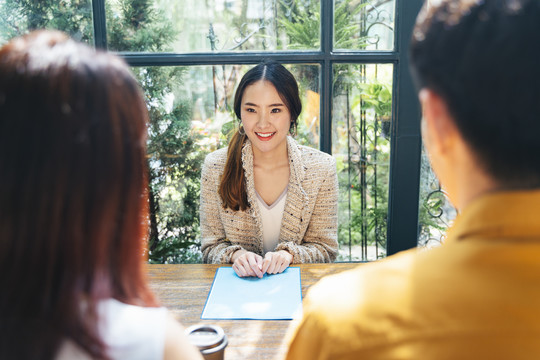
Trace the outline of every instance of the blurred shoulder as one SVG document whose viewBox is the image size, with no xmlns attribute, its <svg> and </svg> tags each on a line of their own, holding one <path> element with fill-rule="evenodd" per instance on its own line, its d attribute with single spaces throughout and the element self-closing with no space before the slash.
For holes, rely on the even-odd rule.
<svg viewBox="0 0 540 360">
<path fill-rule="evenodd" d="M 198 349 L 191 344 L 186 336 L 184 327 L 170 315 L 167 318 L 166 322 L 165 343 L 163 360 L 178 360 L 182 359 L 197 360 L 202 360 L 202 356 Z"/>
<path fill-rule="evenodd" d="M 361 264 L 354 268 L 337 274 L 324 277 L 309 289 L 303 303 L 303 317 L 295 331 L 291 342 L 289 359 L 299 359 L 304 358 L 302 354 L 309 353 L 312 359 L 320 353 L 326 354 L 319 358 L 341 358 L 345 359 L 360 358 L 359 353 L 367 347 L 380 346 L 386 344 L 396 324 L 394 320 L 404 321 L 409 300 L 408 281 L 416 251 L 406 251 L 391 257 L 374 262 Z"/>
<path fill-rule="evenodd" d="M 341 273 L 325 277 L 311 288 L 306 297 L 306 312 L 314 314 L 323 322 L 340 329 L 344 323 L 354 323 L 366 317 L 377 316 L 377 312 L 398 311 L 408 298 L 408 279 L 410 279 L 410 272 L 416 259 L 417 251 L 413 249 L 376 262 L 360 264 L 355 268 Z"/>
</svg>

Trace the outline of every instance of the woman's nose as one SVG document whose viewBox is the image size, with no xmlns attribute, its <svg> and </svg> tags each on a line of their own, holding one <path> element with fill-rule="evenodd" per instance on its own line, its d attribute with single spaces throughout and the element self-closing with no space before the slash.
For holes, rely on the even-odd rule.
<svg viewBox="0 0 540 360">
<path fill-rule="evenodd" d="M 267 126 L 269 123 L 269 115 L 264 112 L 261 112 L 260 116 L 259 116 L 257 124 L 259 128 L 263 128 Z"/>
</svg>

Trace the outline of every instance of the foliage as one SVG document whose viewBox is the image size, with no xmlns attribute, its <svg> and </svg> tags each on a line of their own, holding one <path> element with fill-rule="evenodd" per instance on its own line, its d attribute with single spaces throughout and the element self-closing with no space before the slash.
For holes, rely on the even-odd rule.
<svg viewBox="0 0 540 360">
<path fill-rule="evenodd" d="M 150 117 L 148 147 L 150 187 L 149 191 L 150 213 L 149 261 L 155 263 L 168 263 L 197 262 L 201 259 L 198 249 L 200 245 L 198 220 L 200 170 L 203 158 L 196 145 L 197 136 L 191 132 L 191 104 L 187 101 L 176 100 L 171 105 L 169 99 L 173 98 L 176 91 L 173 84 L 180 84 L 185 73 L 185 69 L 177 67 L 134 68 L 134 73 L 144 88 Z M 108 16 L 108 44 L 110 49 L 120 51 L 161 52 L 170 50 L 170 44 L 176 36 L 173 26 L 163 12 L 153 7 L 153 2 L 148 0 L 117 0 L 117 6 L 107 8 Z"/>
<path fill-rule="evenodd" d="M 373 141 L 366 141 L 357 148 L 349 144 L 349 159 L 337 156 L 338 179 L 340 188 L 339 195 L 339 215 L 338 240 L 341 247 L 363 243 L 364 245 L 385 242 L 386 236 L 386 225 L 388 189 L 387 182 L 380 180 L 388 177 L 388 166 L 378 166 L 376 162 L 384 163 L 383 158 L 388 162 L 389 154 L 384 154 L 375 145 L 384 125 L 380 120 L 385 117 L 388 124 L 392 106 L 391 85 L 378 82 L 367 84 L 358 80 L 365 77 L 365 70 L 363 65 L 352 66 L 347 64 L 335 64 L 334 69 L 334 99 L 344 99 L 342 109 L 334 109 L 333 118 L 344 118 L 345 135 L 352 138 L 366 137 Z M 300 49 L 311 49 L 320 47 L 320 10 L 318 2 L 314 2 L 311 7 L 297 9 L 291 14 L 290 19 L 281 19 L 280 23 L 284 28 L 290 41 L 289 48 Z M 334 48 L 361 48 L 367 45 L 368 37 L 362 30 L 360 22 L 351 20 L 360 16 L 362 11 L 366 11 L 366 2 L 336 2 Z M 378 129 L 360 126 L 361 121 L 367 121 L 368 117 L 373 121 L 382 123 Z"/>
<path fill-rule="evenodd" d="M 296 11 L 292 12 L 288 18 L 283 18 L 279 19 L 279 24 L 284 27 L 289 40 L 288 49 L 316 49 L 320 47 L 320 18 L 319 3 L 313 3 L 310 7 L 303 9 L 296 8 Z"/>
<path fill-rule="evenodd" d="M 368 43 L 368 37 L 360 31 L 361 29 L 360 25 L 357 22 L 351 21 L 355 18 L 364 10 L 368 3 L 363 2 L 352 4 L 344 0 L 343 2 L 337 3 L 334 11 L 335 33 L 334 37 L 335 41 L 334 48 L 341 49 L 364 48 Z"/>
<path fill-rule="evenodd" d="M 361 90 L 362 96 L 357 98 L 352 105 L 354 107 L 358 106 L 361 100 L 364 108 L 371 108 L 380 117 L 387 119 L 391 116 L 392 104 L 392 99 L 391 84 L 382 83 L 378 81 L 372 81 L 374 82 L 358 84 L 358 88 Z"/>
<path fill-rule="evenodd" d="M 279 24 L 284 28 L 289 40 L 288 48 L 305 50 L 316 49 L 320 47 L 320 28 L 321 24 L 320 7 L 320 2 L 311 2 L 308 6 L 295 8 L 296 11 L 291 12 L 290 17 L 279 19 Z M 341 48 L 345 49 L 353 47 L 364 46 L 367 44 L 367 37 L 359 37 L 360 29 L 359 24 L 350 20 L 357 16 L 366 5 L 364 2 L 356 5 L 351 5 L 346 2 L 342 2 L 336 5 L 334 12 L 336 33 L 335 34 L 335 48 Z"/>
<path fill-rule="evenodd" d="M 170 50 L 169 45 L 173 40 L 176 35 L 174 31 L 171 23 L 163 13 L 152 6 L 153 1 L 145 0 L 117 0 L 117 6 L 113 8 L 110 4 L 106 10 L 108 14 L 107 19 L 107 30 L 108 46 L 110 50 L 121 51 L 150 52 L 156 52 Z"/>
<path fill-rule="evenodd" d="M 200 169 L 203 155 L 198 152 L 196 144 L 197 137 L 191 133 L 191 107 L 187 101 L 178 101 L 170 105 L 167 100 L 176 92 L 173 85 L 181 83 L 184 70 L 178 67 L 133 68 L 134 73 L 144 90 L 150 117 L 148 145 L 150 219 L 149 262 L 200 262 L 198 215 Z M 49 28 L 65 31 L 76 39 L 92 43 L 93 34 L 91 1 L 83 0 L 59 1 L 5 0 L 0 6 L 0 39 L 8 39 L 34 29 Z M 149 51 L 167 51 L 175 35 L 172 24 L 161 11 L 154 9 L 152 0 L 118 0 L 106 2 L 108 46 L 110 50 Z"/>
<path fill-rule="evenodd" d="M 36 29 L 59 29 L 69 34 L 74 39 L 88 43 L 92 43 L 93 37 L 92 6 L 90 0 L 43 0 L 39 1 L 31 0 L 5 0 L 0 2 L 0 40 L 6 41 L 14 37 Z"/>
</svg>

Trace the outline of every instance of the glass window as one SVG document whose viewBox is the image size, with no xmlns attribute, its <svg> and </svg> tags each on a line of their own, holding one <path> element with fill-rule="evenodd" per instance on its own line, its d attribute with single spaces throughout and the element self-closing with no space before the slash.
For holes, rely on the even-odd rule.
<svg viewBox="0 0 540 360">
<path fill-rule="evenodd" d="M 109 38 L 139 39 L 139 42 L 127 41 L 123 42 L 113 41 L 114 45 L 108 48 L 118 51 L 171 51 L 179 53 L 218 51 L 228 52 L 253 51 L 270 51 L 296 49 L 318 50 L 320 43 L 320 1 L 234 0 L 210 0 L 206 1 L 192 0 L 156 0 L 144 2 L 128 2 L 120 0 L 107 0 L 107 32 Z M 152 44 L 142 44 L 147 36 L 158 38 L 161 45 L 168 45 L 160 50 L 152 48 Z"/>
<path fill-rule="evenodd" d="M 420 175 L 419 216 L 419 227 L 418 246 L 429 248 L 438 246 L 442 244 L 446 237 L 446 231 L 452 223 L 456 216 L 457 212 L 448 199 L 444 191 L 441 187 L 431 167 L 426 153 L 424 148 L 422 148 L 421 171 Z"/>
<path fill-rule="evenodd" d="M 63 31 L 78 40 L 93 45 L 93 33 L 92 10 L 91 0 L 31 1 L 9 1 L 5 0 L 0 2 L 0 44 L 3 44 L 13 37 L 27 33 L 32 30 L 39 29 L 55 29 Z"/>
<path fill-rule="evenodd" d="M 386 255 L 386 236 L 388 205 L 391 119 L 392 105 L 392 84 L 393 64 L 339 64 L 334 66 L 333 122 L 332 127 L 333 147 L 332 152 L 337 159 L 339 184 L 339 235 L 340 255 L 338 260 L 375 260 Z"/>
<path fill-rule="evenodd" d="M 368 0 L 364 1 L 350 0 L 334 0 L 334 48 L 342 50 L 392 50 L 394 47 L 394 18 L 395 0 Z"/>
</svg>

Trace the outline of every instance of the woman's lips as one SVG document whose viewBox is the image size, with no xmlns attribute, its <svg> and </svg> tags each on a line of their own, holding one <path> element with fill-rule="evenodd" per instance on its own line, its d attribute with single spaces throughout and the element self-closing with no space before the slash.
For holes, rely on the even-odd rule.
<svg viewBox="0 0 540 360">
<path fill-rule="evenodd" d="M 260 141 L 268 141 L 272 139 L 276 132 L 264 132 L 266 133 L 259 132 L 255 132 L 255 133 L 257 137 Z"/>
</svg>

